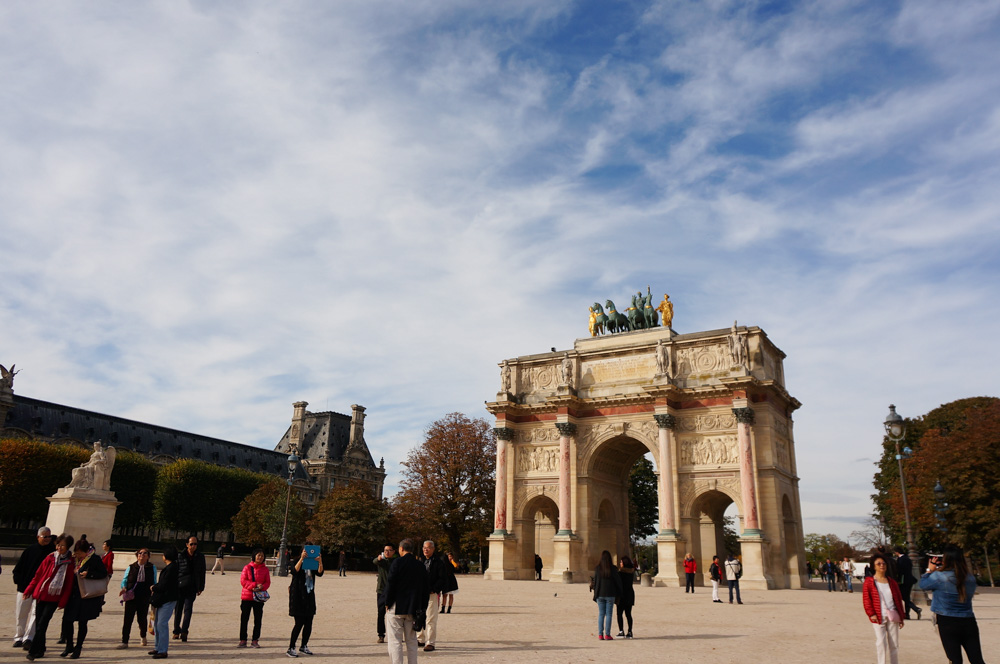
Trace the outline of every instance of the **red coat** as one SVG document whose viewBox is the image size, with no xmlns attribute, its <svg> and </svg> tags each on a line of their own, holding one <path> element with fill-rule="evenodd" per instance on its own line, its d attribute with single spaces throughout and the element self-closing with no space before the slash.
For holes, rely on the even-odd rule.
<svg viewBox="0 0 1000 664">
<path fill-rule="evenodd" d="M 882 614 L 880 597 L 874 577 L 867 577 L 864 581 L 862 592 L 863 605 L 866 613 L 869 618 L 876 617 L 879 624 L 882 624 Z M 888 578 L 892 597 L 895 604 L 897 613 L 899 614 L 901 623 L 905 620 L 905 614 L 904 605 L 900 590 L 895 580 Z"/>
<path fill-rule="evenodd" d="M 36 572 L 32 580 L 26 589 L 24 594 L 32 597 L 37 601 L 58 602 L 58 608 L 64 608 L 68 602 L 73 585 L 76 581 L 75 576 L 76 569 L 75 562 L 72 557 L 67 565 L 66 574 L 61 593 L 57 595 L 49 593 L 49 585 L 55 573 L 55 557 L 59 555 L 57 551 L 45 557 Z"/>
<path fill-rule="evenodd" d="M 253 593 L 258 583 L 262 586 L 261 590 L 268 590 L 270 583 L 270 576 L 268 568 L 263 564 L 258 564 L 250 561 L 244 568 L 241 575 L 241 600 L 253 600 Z"/>
<path fill-rule="evenodd" d="M 102 557 L 102 561 L 106 568 L 109 576 L 113 574 L 113 570 L 114 552 L 110 551 Z"/>
<path fill-rule="evenodd" d="M 697 569 L 697 564 L 695 558 L 687 559 L 685 558 L 683 563 L 684 567 L 686 573 L 696 573 Z"/>
</svg>

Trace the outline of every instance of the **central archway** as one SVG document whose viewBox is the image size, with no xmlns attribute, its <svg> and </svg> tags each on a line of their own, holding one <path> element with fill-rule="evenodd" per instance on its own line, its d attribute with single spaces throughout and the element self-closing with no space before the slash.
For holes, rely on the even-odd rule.
<svg viewBox="0 0 1000 664">
<path fill-rule="evenodd" d="M 599 443 L 584 465 L 585 471 L 581 477 L 578 490 L 581 494 L 578 499 L 582 509 L 583 518 L 580 525 L 580 534 L 586 543 L 586 557 L 590 570 L 597 566 L 602 550 L 609 550 L 615 563 L 623 555 L 630 555 L 629 488 L 630 472 L 637 460 L 652 451 L 646 444 L 629 435 L 621 434 Z"/>
<path fill-rule="evenodd" d="M 699 495 L 692 503 L 689 512 L 682 519 L 682 531 L 685 535 L 688 543 L 687 548 L 697 562 L 696 585 L 708 585 L 710 580 L 709 570 L 713 556 L 718 555 L 722 561 L 728 552 L 725 537 L 725 518 L 727 509 L 736 501 L 720 489 L 713 489 Z"/>
</svg>

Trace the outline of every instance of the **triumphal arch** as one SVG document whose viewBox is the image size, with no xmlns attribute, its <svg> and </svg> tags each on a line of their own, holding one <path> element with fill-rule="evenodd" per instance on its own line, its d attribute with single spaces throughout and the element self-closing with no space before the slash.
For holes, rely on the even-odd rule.
<svg viewBox="0 0 1000 664">
<path fill-rule="evenodd" d="M 591 309 L 591 336 L 576 340 L 572 349 L 518 357 L 501 362 L 501 390 L 487 408 L 495 417 L 497 439 L 495 529 L 490 539 L 489 579 L 527 579 L 535 577 L 535 554 L 542 558 L 544 579 L 587 581 L 604 548 L 616 558 L 629 552 L 628 497 L 629 473 L 637 459 L 649 453 L 656 468 L 659 517 L 657 585 L 683 585 L 682 557 L 689 551 L 698 561 L 698 581 L 706 584 L 712 555 L 726 556 L 723 534 L 724 512 L 734 502 L 740 519 L 740 545 L 744 571 L 740 585 L 750 588 L 799 588 L 806 584 L 802 525 L 791 414 L 801 404 L 784 389 L 783 354 L 760 328 L 752 325 L 678 335 L 671 327 L 672 305 L 666 296 L 660 309 L 665 327 L 646 300 L 647 325 L 642 325 L 642 300 L 619 320 L 612 304 L 607 313 L 596 303 Z"/>
</svg>

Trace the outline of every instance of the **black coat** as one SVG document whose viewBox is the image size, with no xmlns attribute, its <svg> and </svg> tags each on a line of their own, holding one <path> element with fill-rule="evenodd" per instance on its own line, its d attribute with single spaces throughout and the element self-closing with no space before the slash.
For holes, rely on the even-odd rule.
<svg viewBox="0 0 1000 664">
<path fill-rule="evenodd" d="M 153 583 L 154 567 L 152 563 L 146 562 L 145 566 L 144 580 L 140 583 L 136 580 L 138 579 L 139 567 L 138 563 L 133 563 L 127 568 L 126 575 L 126 584 L 125 588 L 133 591 L 136 600 L 143 600 L 148 601 L 151 594 L 151 587 Z"/>
<path fill-rule="evenodd" d="M 193 556 L 188 555 L 187 550 L 179 551 L 177 563 L 180 592 L 185 595 L 193 595 L 203 591 L 205 587 L 206 571 L 206 563 L 204 555 L 198 550 Z"/>
<path fill-rule="evenodd" d="M 613 568 L 609 577 L 605 577 L 601 575 L 600 566 L 595 568 L 594 577 L 594 589 L 593 600 L 596 601 L 600 597 L 610 597 L 617 598 L 621 596 L 623 591 L 621 579 L 618 571 Z"/>
<path fill-rule="evenodd" d="M 897 556 L 895 563 L 897 574 L 896 579 L 902 589 L 913 586 L 915 582 L 912 571 L 912 562 L 907 555 Z"/>
<path fill-rule="evenodd" d="M 454 567 L 449 560 L 442 560 L 442 566 L 444 573 L 444 583 L 443 592 L 450 592 L 457 591 L 459 587 L 456 576 Z"/>
<path fill-rule="evenodd" d="M 626 567 L 618 571 L 621 580 L 622 592 L 615 603 L 623 607 L 629 607 L 635 605 L 635 594 L 634 590 L 635 572 L 634 568 Z"/>
<path fill-rule="evenodd" d="M 178 566 L 177 562 L 171 562 L 162 570 L 156 584 L 151 587 L 151 605 L 155 607 L 160 607 L 167 603 L 179 600 L 179 587 Z"/>
<path fill-rule="evenodd" d="M 289 587 L 289 615 L 293 617 L 308 617 L 316 614 L 316 603 L 315 586 L 312 593 L 306 591 L 306 570 L 295 571 L 293 566 L 291 573 L 292 577 Z M 322 571 L 311 570 L 314 578 L 324 575 Z"/>
<path fill-rule="evenodd" d="M 24 550 L 13 570 L 12 574 L 13 580 L 16 585 L 18 592 L 23 594 L 24 591 L 31 582 L 39 566 L 46 556 L 55 550 L 54 544 L 41 545 L 36 542 Z"/>
<path fill-rule="evenodd" d="M 428 574 L 423 564 L 415 559 L 411 553 L 397 558 L 391 565 L 384 594 L 386 608 L 392 607 L 394 615 L 415 615 L 426 611 L 430 593 L 428 581 Z"/>
<path fill-rule="evenodd" d="M 427 572 L 429 592 L 433 594 L 439 593 L 446 590 L 447 582 L 445 564 L 436 553 L 428 558 L 429 562 L 424 564 Z"/>
<path fill-rule="evenodd" d="M 84 599 L 81 595 L 79 585 L 76 578 L 74 578 L 69 599 L 64 610 L 64 620 L 79 621 L 87 621 L 95 619 L 100 615 L 105 601 L 103 595 Z M 95 580 L 108 578 L 107 570 L 101 558 L 94 554 L 80 568 L 77 573 L 86 572 L 88 579 Z"/>
</svg>

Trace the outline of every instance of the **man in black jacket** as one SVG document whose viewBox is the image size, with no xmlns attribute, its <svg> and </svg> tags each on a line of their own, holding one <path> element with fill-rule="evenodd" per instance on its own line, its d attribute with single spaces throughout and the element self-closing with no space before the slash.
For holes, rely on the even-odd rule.
<svg viewBox="0 0 1000 664">
<path fill-rule="evenodd" d="M 202 593 L 205 587 L 206 571 L 206 563 L 204 555 L 198 550 L 198 537 L 190 536 L 184 551 L 179 552 L 177 563 L 178 571 L 179 594 L 174 614 L 173 638 L 187 642 L 189 628 L 195 599 Z"/>
<path fill-rule="evenodd" d="M 897 555 L 896 562 L 897 580 L 904 603 L 905 609 L 906 619 L 910 620 L 910 610 L 915 610 L 919 619 L 923 611 L 913 603 L 911 599 L 912 589 L 915 581 L 912 569 L 912 562 L 905 553 L 905 549 L 900 546 L 895 549 Z"/>
<path fill-rule="evenodd" d="M 383 552 L 373 560 L 377 570 L 377 581 L 376 585 L 377 605 L 377 629 L 378 643 L 384 643 L 386 631 L 385 618 L 386 609 L 384 593 L 389 571 L 394 562 L 395 548 L 390 544 L 386 544 L 383 549 Z"/>
<path fill-rule="evenodd" d="M 429 591 L 429 599 L 426 610 L 426 623 L 424 628 L 417 634 L 418 646 L 423 646 L 424 650 L 429 652 L 435 650 L 438 615 L 440 608 L 440 593 L 445 590 L 446 578 L 443 561 L 436 554 L 436 544 L 432 541 L 428 540 L 423 543 L 424 566 L 427 572 Z"/>
<path fill-rule="evenodd" d="M 400 557 L 393 562 L 389 570 L 384 593 L 384 600 L 387 610 L 388 650 L 392 664 L 416 664 L 418 647 L 414 629 L 415 620 L 419 622 L 428 603 L 429 590 L 427 570 L 413 555 L 414 543 L 409 539 L 405 539 L 400 542 L 399 549 Z"/>
<path fill-rule="evenodd" d="M 42 527 L 36 532 L 37 543 L 31 545 L 24 550 L 13 570 L 12 577 L 17 589 L 15 611 L 16 626 L 13 646 L 30 650 L 35 631 L 34 599 L 24 599 L 24 591 L 30 583 L 44 558 L 55 550 L 51 530 L 47 527 Z"/>
</svg>

